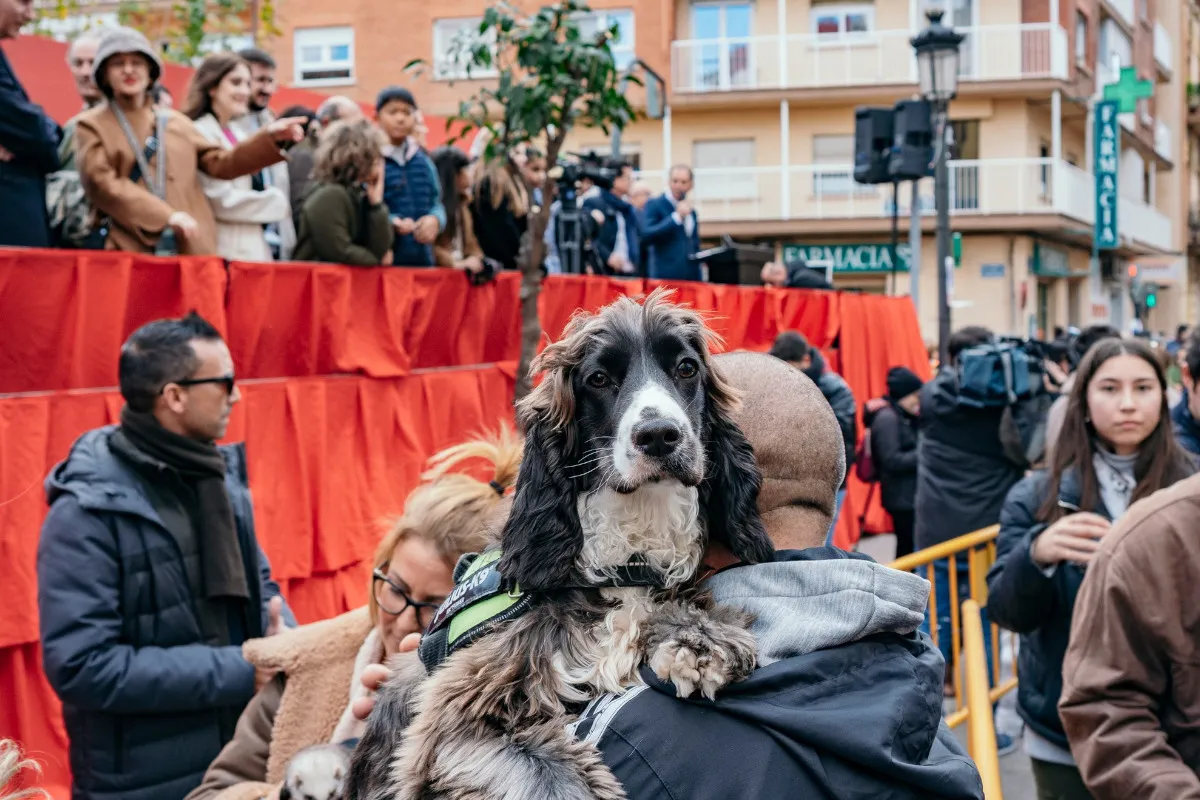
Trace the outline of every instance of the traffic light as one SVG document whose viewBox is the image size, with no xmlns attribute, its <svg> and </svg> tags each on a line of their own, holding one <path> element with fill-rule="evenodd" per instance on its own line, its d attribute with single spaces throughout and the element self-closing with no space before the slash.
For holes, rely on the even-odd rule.
<svg viewBox="0 0 1200 800">
<path fill-rule="evenodd" d="M 855 111 L 855 152 L 854 181 L 863 184 L 883 184 L 893 182 L 888 170 L 889 156 L 893 141 L 893 108 L 863 107 Z"/>
<path fill-rule="evenodd" d="M 1157 305 L 1157 300 L 1158 286 L 1155 284 L 1146 284 L 1145 289 L 1145 298 L 1144 302 L 1147 309 L 1154 309 Z"/>
</svg>

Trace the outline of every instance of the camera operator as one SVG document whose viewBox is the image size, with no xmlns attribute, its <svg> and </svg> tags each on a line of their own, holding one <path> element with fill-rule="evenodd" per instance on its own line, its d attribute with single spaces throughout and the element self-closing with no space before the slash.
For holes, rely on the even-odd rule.
<svg viewBox="0 0 1200 800">
<path fill-rule="evenodd" d="M 619 158 L 612 158 L 605 162 L 603 171 L 593 177 L 600 190 L 599 194 L 583 202 L 584 213 L 597 228 L 592 244 L 599 261 L 607 274 L 631 277 L 637 275 L 640 265 L 640 231 L 637 214 L 633 207 L 626 199 L 632 184 L 632 169 L 629 163 Z"/>
<path fill-rule="evenodd" d="M 557 199 L 553 202 L 547 227 L 544 234 L 545 254 L 544 266 L 548 274 L 558 274 L 564 271 L 560 255 L 558 237 L 558 222 L 565 192 L 560 184 Z M 577 208 L 590 198 L 599 195 L 600 190 L 584 170 L 577 180 L 569 185 L 574 191 L 573 205 Z M 567 169 L 573 172 L 581 172 L 580 168 L 572 165 Z M 570 179 L 573 175 L 569 173 L 566 177 Z"/>
</svg>

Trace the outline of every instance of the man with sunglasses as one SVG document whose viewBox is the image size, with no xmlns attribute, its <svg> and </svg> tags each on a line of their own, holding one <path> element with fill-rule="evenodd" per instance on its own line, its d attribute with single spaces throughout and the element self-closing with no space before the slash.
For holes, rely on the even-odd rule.
<svg viewBox="0 0 1200 800">
<path fill-rule="evenodd" d="M 119 366 L 120 389 L 126 402 L 119 424 L 85 433 L 45 482 L 50 511 L 44 524 L 38 554 L 39 609 L 45 673 L 62 702 L 69 740 L 75 799 L 119 797 L 128 800 L 181 797 L 198 785 L 209 763 L 231 737 L 242 709 L 270 675 L 260 673 L 242 657 L 241 643 L 295 624 L 270 576 L 270 566 L 256 541 L 243 446 L 216 446 L 240 397 L 230 352 L 216 329 L 193 312 L 184 318 L 154 321 L 137 330 L 123 346 Z"/>
</svg>

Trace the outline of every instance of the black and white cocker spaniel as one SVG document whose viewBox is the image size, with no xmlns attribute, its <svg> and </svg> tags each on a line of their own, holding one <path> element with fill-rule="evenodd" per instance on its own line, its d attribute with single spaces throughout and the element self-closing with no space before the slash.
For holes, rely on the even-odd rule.
<svg viewBox="0 0 1200 800">
<path fill-rule="evenodd" d="M 365 799 L 400 798 L 607 800 L 626 796 L 591 744 L 575 740 L 564 729 L 582 705 L 601 693 L 621 693 L 640 682 L 638 670 L 644 662 L 685 697 L 698 689 L 710 698 L 724 684 L 745 676 L 755 666 L 755 642 L 742 612 L 717 606 L 693 587 L 708 540 L 720 542 L 745 563 L 770 560 L 773 550 L 756 508 L 761 479 L 749 443 L 729 417 L 739 399 L 709 357 L 715 336 L 696 312 L 669 302 L 670 291 L 657 290 L 640 304 L 625 297 L 594 314 L 577 314 L 558 342 L 548 345 L 533 366 L 544 379 L 517 408 L 526 444 L 512 511 L 501 535 L 498 571 L 512 597 L 532 598 L 520 613 L 503 613 L 489 630 L 449 656 L 409 694 L 398 688 L 392 712 L 373 717 L 362 744 L 375 749 L 355 758 L 387 767 L 382 780 L 366 783 Z M 398 751 L 396 726 L 406 726 Z"/>
</svg>

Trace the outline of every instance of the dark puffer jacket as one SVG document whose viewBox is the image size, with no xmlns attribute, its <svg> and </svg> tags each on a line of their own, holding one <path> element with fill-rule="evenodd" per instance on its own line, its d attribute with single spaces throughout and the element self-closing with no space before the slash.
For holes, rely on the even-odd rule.
<svg viewBox="0 0 1200 800">
<path fill-rule="evenodd" d="M 1031 558 L 1032 543 L 1049 526 L 1038 520 L 1038 512 L 1049 490 L 1049 472 L 1038 472 L 1024 479 L 1012 489 L 1003 507 L 996 560 L 988 575 L 988 613 L 992 622 L 1021 635 L 1019 658 L 1018 712 L 1037 734 L 1065 748 L 1069 747 L 1057 710 L 1063 686 L 1062 671 L 1076 597 L 1084 577 L 1084 570 L 1073 563 L 1059 563 L 1049 578 Z M 1077 472 L 1065 473 L 1059 491 L 1059 502 L 1072 508 L 1079 508 L 1081 490 Z M 1111 516 L 1101 503 L 1093 512 L 1111 520 Z"/>
<path fill-rule="evenodd" d="M 841 488 L 845 486 L 854 463 L 858 437 L 856 401 L 850 388 L 844 379 L 835 372 L 829 370 L 822 354 L 816 348 L 810 350 L 812 363 L 805 373 L 817 386 L 833 410 L 843 437 L 846 456 L 846 476 L 843 481 Z"/>
<path fill-rule="evenodd" d="M 1190 410 L 1188 396 L 1187 393 L 1171 411 L 1171 418 L 1175 438 L 1178 443 L 1195 458 L 1200 458 L 1200 426 L 1194 418 Z"/>
<path fill-rule="evenodd" d="M 916 426 L 916 418 L 889 400 L 887 404 L 866 421 L 870 429 L 870 447 L 879 478 L 882 505 L 889 512 L 913 511 L 916 491 L 918 458 L 918 438 Z"/>
<path fill-rule="evenodd" d="M 965 408 L 958 405 L 958 380 L 954 369 L 944 368 L 921 391 L 919 463 L 917 479 L 915 544 L 924 549 L 997 523 L 1007 493 L 1023 476 L 1024 468 L 1009 458 L 1000 437 L 1004 408 Z"/>
<path fill-rule="evenodd" d="M 85 433 L 45 482 L 50 511 L 43 527 L 38 554 L 39 609 L 45 673 L 61 700 L 69 740 L 74 800 L 165 800 L 182 797 L 199 784 L 208 765 L 231 737 L 240 713 L 255 691 L 255 670 L 242 656 L 239 641 L 223 647 L 205 646 L 195 607 L 197 588 L 189 586 L 180 548 L 143 492 L 132 468 L 109 448 L 112 427 Z M 265 556 L 256 543 L 243 449 L 239 446 L 222 448 L 228 468 L 226 485 L 233 505 L 252 606 L 263 612 L 252 616 L 247 638 L 261 636 L 266 626 L 265 600 L 278 594 Z"/>
</svg>

